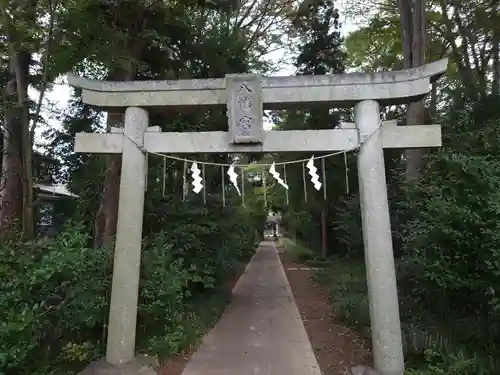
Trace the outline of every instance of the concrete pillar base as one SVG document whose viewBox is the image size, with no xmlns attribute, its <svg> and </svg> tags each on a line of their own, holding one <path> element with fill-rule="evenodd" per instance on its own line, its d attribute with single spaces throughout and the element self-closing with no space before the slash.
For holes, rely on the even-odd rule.
<svg viewBox="0 0 500 375">
<path fill-rule="evenodd" d="M 155 358 L 150 356 L 139 356 L 132 361 L 122 365 L 115 366 L 108 363 L 103 359 L 92 363 L 82 371 L 77 374 L 80 375 L 158 375 L 157 371 L 159 364 Z"/>
</svg>

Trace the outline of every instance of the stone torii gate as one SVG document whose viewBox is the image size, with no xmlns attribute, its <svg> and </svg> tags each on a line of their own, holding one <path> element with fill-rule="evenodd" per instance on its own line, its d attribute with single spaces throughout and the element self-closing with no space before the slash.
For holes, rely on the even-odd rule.
<svg viewBox="0 0 500 375">
<path fill-rule="evenodd" d="M 76 135 L 75 151 L 83 153 L 121 153 L 123 158 L 119 199 L 119 206 L 106 359 L 93 367 L 92 374 L 137 374 L 140 368 L 135 357 L 136 324 L 145 186 L 147 169 L 147 152 L 162 153 L 233 153 L 256 152 L 268 153 L 296 151 L 307 152 L 326 152 L 346 150 L 361 146 L 358 156 L 359 184 L 374 361 L 374 367 L 381 375 L 403 375 L 404 365 L 400 321 L 383 152 L 384 148 L 416 148 L 441 146 L 441 125 L 396 126 L 395 122 L 381 122 L 379 109 L 380 105 L 405 103 L 422 98 L 430 91 L 430 83 L 446 71 L 447 59 L 409 70 L 365 74 L 357 73 L 334 75 L 279 77 L 262 77 L 255 75 L 229 75 L 221 79 L 199 79 L 172 81 L 103 82 L 68 76 L 69 85 L 83 89 L 83 103 L 106 109 L 119 107 L 126 108 L 124 128 L 114 128 L 109 134 L 92 134 L 80 133 Z M 316 130 L 263 131 L 262 120 L 263 109 L 297 107 L 321 102 L 335 108 L 354 106 L 354 124 L 348 124 L 340 129 Z M 196 107 L 227 105 L 229 123 L 228 132 L 160 132 L 160 127 L 149 127 L 148 107 L 170 106 L 180 110 Z"/>
</svg>

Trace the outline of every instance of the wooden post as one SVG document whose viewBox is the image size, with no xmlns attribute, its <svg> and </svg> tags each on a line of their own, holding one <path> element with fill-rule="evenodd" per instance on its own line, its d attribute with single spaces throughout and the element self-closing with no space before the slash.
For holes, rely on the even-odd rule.
<svg viewBox="0 0 500 375">
<path fill-rule="evenodd" d="M 326 214 L 324 206 L 321 213 L 321 220 L 322 240 L 322 254 L 323 258 L 326 258 L 328 254 L 327 253 L 327 238 L 326 219 Z"/>
</svg>

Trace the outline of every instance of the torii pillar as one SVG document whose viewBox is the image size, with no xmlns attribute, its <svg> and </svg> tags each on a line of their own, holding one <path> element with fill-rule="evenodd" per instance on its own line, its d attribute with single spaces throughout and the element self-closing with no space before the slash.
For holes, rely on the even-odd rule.
<svg viewBox="0 0 500 375">
<path fill-rule="evenodd" d="M 362 144 L 357 159 L 363 237 L 370 315 L 374 364 L 374 368 L 384 375 L 401 375 L 404 370 L 404 359 L 396 277 L 387 189 L 382 138 L 380 114 L 379 103 L 373 100 L 365 100 L 356 104 L 354 110 L 355 123 L 359 130 Z"/>
</svg>

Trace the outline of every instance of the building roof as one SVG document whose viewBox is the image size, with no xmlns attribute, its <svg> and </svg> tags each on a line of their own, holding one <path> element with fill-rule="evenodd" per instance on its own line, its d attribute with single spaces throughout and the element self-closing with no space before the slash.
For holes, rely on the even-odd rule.
<svg viewBox="0 0 500 375">
<path fill-rule="evenodd" d="M 35 184 L 35 188 L 39 190 L 47 196 L 59 197 L 78 198 L 79 198 L 79 196 L 70 192 L 67 188 L 66 186 L 59 184 L 53 184 L 49 185 L 45 184 Z"/>
</svg>

